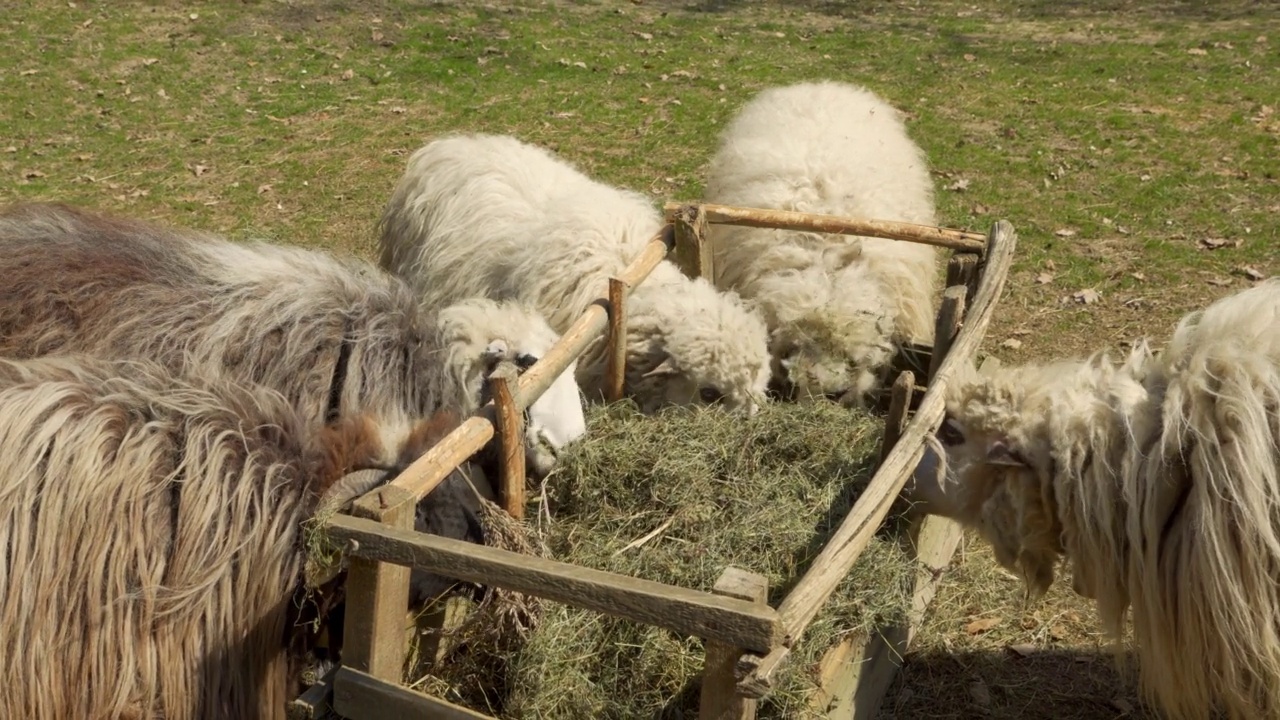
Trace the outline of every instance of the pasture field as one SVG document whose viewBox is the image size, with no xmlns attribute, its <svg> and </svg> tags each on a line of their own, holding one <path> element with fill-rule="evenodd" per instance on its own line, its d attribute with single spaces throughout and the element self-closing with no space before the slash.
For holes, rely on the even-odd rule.
<svg viewBox="0 0 1280 720">
<path fill-rule="evenodd" d="M 750 94 L 766 86 L 822 77 L 864 83 L 908 114 L 910 132 L 931 158 L 943 224 L 982 231 L 1003 217 L 1020 231 L 1019 257 L 985 348 L 1010 363 L 1123 345 L 1144 334 L 1162 342 L 1178 315 L 1280 271 L 1280 4 L 1274 1 L 974 0 L 809 0 L 772 4 L 734 0 L 625 0 L 514 2 L 277 1 L 185 3 L 27 0 L 0 5 L 0 201 L 60 200 L 246 237 L 253 236 L 373 256 L 374 224 L 410 152 L 438 133 L 463 130 L 508 133 L 551 147 L 599 179 L 651 193 L 655 201 L 695 199 L 719 130 Z M 1113 669 L 1092 610 L 1060 582 L 1042 603 L 1024 608 L 1020 583 L 993 566 L 990 550 L 972 537 L 958 556 L 881 715 L 885 718 L 1102 718 L 1143 716 Z"/>
</svg>

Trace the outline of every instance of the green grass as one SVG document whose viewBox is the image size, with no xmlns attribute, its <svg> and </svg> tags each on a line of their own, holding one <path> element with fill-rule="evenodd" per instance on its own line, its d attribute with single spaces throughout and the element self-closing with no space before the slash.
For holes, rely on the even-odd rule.
<svg viewBox="0 0 1280 720">
<path fill-rule="evenodd" d="M 62 200 L 229 233 L 373 255 L 373 225 L 409 154 L 436 133 L 467 130 L 509 133 L 552 148 L 602 180 L 648 192 L 655 200 L 696 199 L 718 132 L 739 106 L 761 87 L 829 77 L 865 84 L 908 113 L 911 134 L 927 152 L 936 174 L 940 215 L 946 225 L 982 230 L 1004 217 L 1020 231 L 1019 257 L 987 346 L 1008 361 L 1078 352 L 1145 335 L 1166 336 L 1178 315 L 1250 284 L 1242 269 L 1280 273 L 1280 4 L 1237 0 L 1209 3 L 1108 0 L 956 2 L 948 0 L 803 0 L 783 5 L 732 0 L 466 3 L 248 1 L 188 4 L 33 0 L 0 15 L 0 201 Z M 998 647 L 937 616 L 918 642 L 923 647 Z M 1010 620 L 999 642 L 1095 646 L 1086 635 L 1040 636 Z M 937 689 L 929 713 L 905 700 L 903 717 L 967 717 Z M 977 571 L 944 584 L 939 607 L 974 608 L 964 602 Z M 1100 291 L 1101 299 L 1085 306 L 1068 298 L 1086 287 Z M 1026 717 L 1026 696 L 1012 692 L 1009 717 Z M 910 675 L 917 699 L 930 697 L 927 678 Z M 1210 237 L 1233 242 L 1212 252 L 1200 246 Z M 978 546 L 966 562 L 988 563 L 989 551 Z M 1001 693 L 987 710 L 999 717 Z"/>
</svg>

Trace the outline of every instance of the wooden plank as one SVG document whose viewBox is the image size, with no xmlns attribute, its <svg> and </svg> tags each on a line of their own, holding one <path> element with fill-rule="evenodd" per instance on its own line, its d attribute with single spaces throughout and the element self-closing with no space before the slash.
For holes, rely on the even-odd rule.
<svg viewBox="0 0 1280 720">
<path fill-rule="evenodd" d="M 891 398 L 885 423 L 880 456 L 881 463 L 885 459 L 901 437 L 909 419 L 908 412 L 915 389 L 915 378 L 913 372 L 905 371 L 898 375 L 891 389 Z"/>
<path fill-rule="evenodd" d="M 935 594 L 941 581 L 942 572 L 950 562 L 963 532 L 959 525 L 947 519 L 929 516 L 915 526 L 910 540 L 917 560 L 917 574 L 906 622 L 878 629 L 869 636 L 864 634 L 848 638 L 829 651 L 820 664 L 820 691 L 814 698 L 813 707 L 833 719 L 871 720 L 875 717 Z"/>
<path fill-rule="evenodd" d="M 968 252 L 983 253 L 987 248 L 987 238 L 982 234 L 910 223 L 788 211 L 737 207 L 714 204 L 701 204 L 700 208 L 707 222 L 753 227 L 797 230 L 867 236 L 926 244 Z M 686 204 L 676 202 L 666 203 L 664 209 L 668 220 L 673 220 Z"/>
<path fill-rule="evenodd" d="M 511 389 L 519 375 L 514 365 L 504 362 L 490 375 L 489 382 L 496 410 L 497 432 L 500 444 L 499 459 L 499 499 L 502 508 L 516 520 L 522 520 L 525 514 L 526 454 L 523 414 L 515 403 Z"/>
<path fill-rule="evenodd" d="M 710 282 L 714 282 L 713 253 L 706 236 L 707 220 L 699 205 L 689 204 L 680 207 L 671 219 L 674 224 L 675 237 L 674 260 L 683 272 L 691 278 L 704 278 Z"/>
<path fill-rule="evenodd" d="M 949 286 L 944 291 L 935 326 L 934 352 L 931 357 L 927 385 L 931 386 L 933 380 L 942 362 L 947 356 L 952 345 L 963 324 L 968 289 L 963 285 Z"/>
<path fill-rule="evenodd" d="M 736 690 L 737 681 L 735 668 L 738 660 L 744 653 L 744 649 L 711 640 L 705 642 L 705 659 L 700 695 L 699 720 L 755 720 L 758 701 L 739 695 Z M 767 579 L 758 574 L 734 567 L 728 567 L 719 577 L 713 591 L 717 594 L 759 604 L 765 606 L 768 589 Z"/>
<path fill-rule="evenodd" d="M 607 572 L 409 530 L 387 528 L 362 518 L 338 515 L 328 520 L 327 531 L 339 544 L 357 541 L 347 555 L 410 566 L 493 587 L 499 587 L 687 634 L 707 638 L 760 652 L 770 649 L 780 640 L 778 612 L 765 605 Z"/>
<path fill-rule="evenodd" d="M 297 697 L 289 703 L 286 709 L 287 720 L 320 720 L 330 715 L 333 691 L 333 684 L 336 673 L 339 668 L 335 666 Z"/>
<path fill-rule="evenodd" d="M 975 280 L 981 257 L 974 253 L 956 253 L 949 259 L 946 275 L 945 286 L 965 285 L 967 287 Z"/>
<path fill-rule="evenodd" d="M 608 292 L 608 326 L 605 375 L 605 398 L 607 402 L 618 402 L 624 395 L 627 350 L 626 337 L 626 298 L 627 284 L 618 278 L 610 278 Z"/>
<path fill-rule="evenodd" d="M 418 648 L 419 656 L 433 665 L 440 663 L 457 644 L 457 632 L 463 625 L 475 605 L 471 599 L 463 595 L 452 594 L 436 600 L 437 605 L 414 620 L 414 632 L 420 635 L 421 639 Z"/>
<path fill-rule="evenodd" d="M 396 681 L 401 677 L 406 646 L 404 628 L 406 610 L 408 605 L 410 569 L 358 556 L 350 558 L 346 587 L 346 616 L 343 643 L 344 663 L 350 667 L 380 678 Z M 356 501 L 352 511 L 355 519 L 374 527 L 389 531 L 394 530 L 411 531 L 414 520 L 414 503 L 402 501 L 406 493 L 398 488 L 385 486 Z"/>
<path fill-rule="evenodd" d="M 495 720 L 492 717 L 392 683 L 382 681 L 365 673 L 343 666 L 335 676 L 334 697 L 334 707 L 339 714 L 351 720 L 406 720 L 412 718 L 439 720 Z"/>
<path fill-rule="evenodd" d="M 767 692 L 788 652 L 864 550 L 885 518 L 922 454 L 924 436 L 935 428 L 942 418 L 946 384 L 962 365 L 974 357 L 992 317 L 1013 260 L 1017 236 L 1009 222 L 999 220 L 991 230 L 984 274 L 965 324 L 946 355 L 920 405 L 901 438 L 879 469 L 855 505 L 815 560 L 778 609 L 784 625 L 783 645 L 762 658 L 746 656 L 740 664 L 747 673 L 739 685 L 744 692 Z"/>
</svg>

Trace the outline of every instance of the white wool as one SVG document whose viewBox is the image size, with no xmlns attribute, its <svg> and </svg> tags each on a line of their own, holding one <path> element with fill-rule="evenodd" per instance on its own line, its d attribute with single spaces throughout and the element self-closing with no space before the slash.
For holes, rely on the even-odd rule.
<svg viewBox="0 0 1280 720">
<path fill-rule="evenodd" d="M 937 280 L 936 251 L 932 246 L 883 239 L 718 225 L 710 227 L 717 287 L 735 290 L 762 310 L 768 324 L 775 382 L 801 397 L 840 396 L 856 403 L 883 382 L 885 370 L 901 343 L 932 341 Z M 809 82 L 764 90 L 744 106 L 728 126 L 710 165 L 705 201 L 713 203 L 936 225 L 932 187 L 925 156 L 909 137 L 896 110 L 867 89 L 837 82 Z"/>
<path fill-rule="evenodd" d="M 413 153 L 381 219 L 382 264 L 411 283 L 430 307 L 469 297 L 517 298 L 532 304 L 562 334 L 607 287 L 608 279 L 619 275 L 663 226 L 662 217 L 643 195 L 598 183 L 549 152 L 507 136 L 481 135 L 451 136 L 435 140 Z M 719 400 L 731 408 L 753 409 L 764 391 L 770 369 L 764 323 L 733 293 L 720 293 L 705 280 L 691 280 L 665 260 L 628 296 L 626 391 L 648 412 L 667 405 Z M 592 398 L 603 394 L 604 342 L 594 344 L 580 360 L 577 379 Z"/>
<path fill-rule="evenodd" d="M 1280 416 L 1280 281 L 1273 280 L 1223 299 L 1181 320 L 1166 350 L 1154 357 L 1142 343 L 1120 367 L 1098 355 L 1088 361 L 1000 370 L 991 377 L 969 376 L 948 388 L 948 420 L 939 437 L 946 445 L 945 479 L 938 478 L 936 453 L 922 461 L 914 489 L 932 510 L 981 529 L 1003 564 L 1022 571 L 1033 594 L 1048 588 L 1059 556 L 1071 561 L 1077 591 L 1096 600 L 1107 630 L 1119 636 L 1128 614 L 1132 614 L 1144 693 L 1171 718 L 1207 718 L 1215 706 L 1234 718 L 1274 717 L 1280 710 Z"/>
</svg>

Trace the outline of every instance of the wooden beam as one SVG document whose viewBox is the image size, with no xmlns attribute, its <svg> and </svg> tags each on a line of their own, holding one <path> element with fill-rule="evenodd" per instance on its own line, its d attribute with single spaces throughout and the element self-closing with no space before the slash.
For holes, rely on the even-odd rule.
<svg viewBox="0 0 1280 720">
<path fill-rule="evenodd" d="M 963 285 L 967 287 L 976 280 L 980 259 L 979 255 L 975 253 L 954 253 L 948 263 L 945 284 L 946 288 L 957 285 Z"/>
<path fill-rule="evenodd" d="M 758 701 L 737 694 L 736 663 L 745 650 L 708 639 L 705 644 L 705 660 L 700 694 L 699 720 L 755 720 Z M 766 606 L 768 586 L 767 579 L 758 574 L 734 567 L 728 567 L 723 571 L 714 588 L 713 593 Z"/>
<path fill-rule="evenodd" d="M 674 258 L 676 263 L 685 274 L 692 278 L 704 278 L 709 282 L 714 282 L 713 253 L 706 236 L 707 228 L 707 220 L 699 205 L 689 204 L 680 207 L 671 219 L 674 224 L 675 239 Z"/>
<path fill-rule="evenodd" d="M 491 717 L 448 702 L 377 678 L 348 667 L 343 666 L 336 675 L 334 690 L 335 710 L 342 716 L 351 720 L 403 720 L 407 718 L 430 718 L 434 720 L 496 720 Z"/>
<path fill-rule="evenodd" d="M 987 249 L 986 237 L 978 233 L 909 223 L 777 210 L 738 207 L 714 204 L 700 204 L 702 214 L 708 223 L 867 236 L 926 244 L 968 252 L 982 253 Z M 668 220 L 673 220 L 685 204 L 671 201 L 664 208 Z"/>
<path fill-rule="evenodd" d="M 967 287 L 963 285 L 949 286 L 944 292 L 935 327 L 934 351 L 931 357 L 927 384 L 930 388 L 942 362 L 947 356 L 963 324 L 967 293 Z"/>
<path fill-rule="evenodd" d="M 610 278 L 608 292 L 608 326 L 605 375 L 605 398 L 607 402 L 617 402 L 624 396 L 627 347 L 626 338 L 626 300 L 627 284 L 618 278 Z"/>
<path fill-rule="evenodd" d="M 767 651 L 780 640 L 778 613 L 768 606 L 684 588 L 408 530 L 383 527 L 366 519 L 337 514 L 328 521 L 327 531 L 338 543 L 356 542 L 347 552 L 355 557 L 413 567 L 492 587 L 498 587 L 691 635 L 712 639 L 757 652 Z"/>
<path fill-rule="evenodd" d="M 913 372 L 905 371 L 898 375 L 891 389 L 891 397 L 883 433 L 880 457 L 882 463 L 901 437 L 909 419 L 908 411 L 910 407 L 915 388 L 915 378 Z"/>
<path fill-rule="evenodd" d="M 333 694 L 333 684 L 335 676 L 339 668 L 335 666 L 297 697 L 288 704 L 286 714 L 288 720 L 320 720 L 329 713 Z"/>
<path fill-rule="evenodd" d="M 404 629 L 405 615 L 408 605 L 410 572 L 409 568 L 379 562 L 360 556 L 350 558 L 346 587 L 346 617 L 343 641 L 344 664 L 352 668 L 393 682 L 401 679 L 406 646 Z M 352 509 L 354 518 L 385 531 L 400 530 L 406 532 L 413 530 L 415 503 L 405 501 L 406 493 L 400 488 L 385 486 L 356 501 Z"/>
<path fill-rule="evenodd" d="M 513 365 L 504 361 L 490 376 L 489 383 L 496 408 L 497 431 L 500 443 L 499 503 L 507 513 L 516 520 L 522 520 L 525 514 L 526 454 L 524 435 L 525 431 L 522 413 L 515 403 L 511 389 L 520 375 Z"/>
<path fill-rule="evenodd" d="M 762 658 L 744 656 L 744 667 L 749 673 L 740 683 L 740 689 L 767 692 L 790 647 L 796 642 L 864 550 L 885 518 L 922 454 L 924 436 L 935 428 L 943 415 L 946 384 L 965 362 L 974 358 L 993 315 L 1014 257 L 1016 234 L 1008 221 L 998 221 L 989 236 L 985 270 L 966 322 L 941 364 L 917 411 L 904 432 L 859 499 L 818 556 L 778 609 L 784 626 L 783 645 Z"/>
<path fill-rule="evenodd" d="M 407 492 L 406 501 L 415 503 L 438 486 L 459 465 L 480 449 L 495 436 L 493 404 L 487 404 L 430 450 L 415 461 L 387 485 L 401 488 Z M 547 354 L 521 376 L 514 394 L 516 404 L 522 412 L 548 389 L 570 364 L 592 343 L 599 339 L 607 324 L 606 297 L 601 297 L 582 314 Z M 664 258 L 674 243 L 672 226 L 667 225 L 645 247 L 636 259 L 617 278 L 632 287 L 642 282 Z"/>
</svg>

